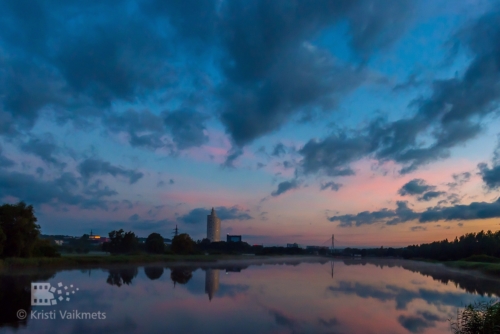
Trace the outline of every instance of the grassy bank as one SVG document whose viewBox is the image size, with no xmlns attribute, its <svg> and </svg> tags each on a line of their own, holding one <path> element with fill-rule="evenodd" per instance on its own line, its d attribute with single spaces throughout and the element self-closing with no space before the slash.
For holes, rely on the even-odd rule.
<svg viewBox="0 0 500 334">
<path fill-rule="evenodd" d="M 477 270 L 485 274 L 491 275 L 500 276 L 500 263 L 482 262 L 474 262 L 462 260 L 459 261 L 444 262 L 444 265 L 454 268 L 470 270 Z"/>
</svg>

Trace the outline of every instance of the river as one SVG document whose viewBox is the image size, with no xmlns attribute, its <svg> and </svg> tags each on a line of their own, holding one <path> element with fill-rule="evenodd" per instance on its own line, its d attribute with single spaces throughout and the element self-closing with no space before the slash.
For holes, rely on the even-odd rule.
<svg viewBox="0 0 500 334">
<path fill-rule="evenodd" d="M 45 270 L 35 269 L 0 273 L 0 332 L 37 333 L 450 333 L 450 319 L 456 318 L 457 310 L 467 304 L 495 299 L 500 295 L 500 281 L 470 272 L 450 269 L 441 265 L 402 260 L 354 260 L 318 258 L 282 258 L 266 261 L 254 260 L 213 263 L 111 266 L 97 269 Z"/>
</svg>

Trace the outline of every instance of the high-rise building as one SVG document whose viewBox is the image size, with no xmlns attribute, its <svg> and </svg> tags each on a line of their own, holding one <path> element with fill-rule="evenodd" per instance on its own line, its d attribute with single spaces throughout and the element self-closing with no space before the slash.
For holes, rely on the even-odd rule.
<svg viewBox="0 0 500 334">
<path fill-rule="evenodd" d="M 217 216 L 215 211 L 213 207 L 211 213 L 211 214 L 207 216 L 207 239 L 209 239 L 211 243 L 212 242 L 219 242 L 220 240 L 220 235 L 221 221 Z"/>
</svg>

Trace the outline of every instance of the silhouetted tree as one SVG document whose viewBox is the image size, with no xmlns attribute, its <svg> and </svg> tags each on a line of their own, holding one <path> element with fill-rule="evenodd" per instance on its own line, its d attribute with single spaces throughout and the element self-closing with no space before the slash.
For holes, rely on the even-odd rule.
<svg viewBox="0 0 500 334">
<path fill-rule="evenodd" d="M 478 233 L 469 233 L 456 238 L 451 242 L 447 239 L 426 244 L 408 246 L 403 252 L 403 256 L 406 258 L 411 258 L 415 257 L 431 259 L 443 261 L 450 260 L 457 260 L 469 257 L 475 255 L 486 255 L 496 257 L 500 257 L 500 230 L 494 233 L 490 231 L 486 232 L 482 231 Z"/>
<path fill-rule="evenodd" d="M 0 226 L 0 256 L 2 256 L 4 247 L 5 245 L 6 237 L 4 233 L 2 227 L 1 229 L 1 224 Z"/>
<path fill-rule="evenodd" d="M 3 251 L 3 257 L 29 257 L 32 255 L 33 249 L 40 233 L 40 227 L 37 223 L 36 225 L 37 219 L 34 214 L 33 206 L 27 206 L 23 201 L 15 205 L 7 204 L 0 206 L 0 226 L 5 236 Z"/>
<path fill-rule="evenodd" d="M 60 253 L 58 251 L 57 247 L 54 242 L 54 241 L 47 239 L 37 239 L 34 246 L 32 254 L 36 257 L 60 257 Z"/>
<path fill-rule="evenodd" d="M 195 243 L 188 234 L 184 233 L 178 235 L 173 238 L 172 243 L 171 249 L 174 253 L 181 254 L 191 254 L 195 252 L 196 243 L 195 245 Z"/>
<path fill-rule="evenodd" d="M 130 231 L 125 233 L 123 229 L 119 229 L 121 230 L 109 232 L 110 242 L 104 243 L 102 247 L 103 251 L 109 252 L 113 254 L 120 253 L 129 253 L 138 250 L 139 246 L 138 239 L 134 233 Z"/>
<path fill-rule="evenodd" d="M 151 233 L 147 238 L 145 243 L 146 249 L 149 253 L 162 254 L 165 252 L 165 246 L 163 237 L 160 234 L 156 233 Z"/>
</svg>

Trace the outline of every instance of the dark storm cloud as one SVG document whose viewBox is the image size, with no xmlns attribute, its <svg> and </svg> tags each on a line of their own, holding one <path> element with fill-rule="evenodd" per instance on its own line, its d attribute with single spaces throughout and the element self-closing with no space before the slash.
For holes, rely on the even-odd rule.
<svg viewBox="0 0 500 334">
<path fill-rule="evenodd" d="M 45 162 L 54 166 L 60 167 L 62 168 L 66 166 L 66 164 L 58 160 L 55 156 L 60 150 L 54 139 L 49 133 L 44 136 L 38 137 L 31 137 L 28 141 L 20 145 L 21 150 L 25 152 L 30 153 L 41 158 Z"/>
<path fill-rule="evenodd" d="M 344 133 L 332 135 L 321 141 L 314 139 L 305 144 L 303 148 L 298 151 L 303 157 L 301 167 L 305 174 L 323 172 L 327 175 L 332 176 L 342 176 L 353 175 L 354 171 L 347 166 L 348 163 L 355 161 L 361 158 L 371 151 L 372 144 L 368 141 L 368 138 L 356 137 L 358 138 L 350 138 Z"/>
<path fill-rule="evenodd" d="M 7 137 L 14 137 L 18 135 L 19 134 L 17 128 L 16 123 L 12 115 L 9 113 L 3 111 L 1 105 L 0 106 L 0 135 Z M 1 60 L 0 63 L 1 65 Z"/>
<path fill-rule="evenodd" d="M 372 157 L 382 161 L 394 161 L 402 165 L 401 174 L 409 173 L 426 164 L 449 156 L 451 148 L 465 143 L 479 134 L 482 129 L 481 122 L 482 118 L 496 111 L 495 105 L 500 101 L 500 45 L 496 42 L 500 37 L 500 8 L 499 6 L 463 29 L 457 36 L 465 50 L 471 54 L 472 60 L 466 68 L 462 76 L 433 82 L 431 96 L 418 98 L 410 104 L 416 110 L 413 116 L 391 122 L 383 118 L 374 119 L 366 126 L 351 134 L 341 133 L 333 133 L 322 140 L 312 139 L 298 152 L 303 156 L 301 172 L 306 173 L 324 172 L 329 175 L 339 169 L 348 170 L 351 163 L 365 157 Z M 431 140 L 427 146 L 423 146 L 421 139 L 429 135 Z"/>
<path fill-rule="evenodd" d="M 15 165 L 15 162 L 12 160 L 4 156 L 2 152 L 3 151 L 1 145 L 0 148 L 0 168 L 6 168 L 11 167 Z"/>
<path fill-rule="evenodd" d="M 120 176 L 124 177 L 128 179 L 130 184 L 133 184 L 143 177 L 143 173 L 113 165 L 111 163 L 95 158 L 88 158 L 80 163 L 77 168 L 80 173 L 85 180 L 88 180 L 92 177 L 96 175 L 104 175 L 108 174 L 115 177 Z"/>
<path fill-rule="evenodd" d="M 402 164 L 401 175 L 414 171 L 421 165 L 449 156 L 449 149 L 472 138 L 481 131 L 481 126 L 467 121 L 450 123 L 446 125 L 438 132 L 434 134 L 435 140 L 433 144 L 425 148 L 420 147 L 418 143 L 418 136 L 431 124 L 426 120 L 415 115 L 415 119 L 405 119 L 389 123 L 381 118 L 373 120 L 368 126 L 355 133 L 349 134 L 344 132 L 334 133 L 322 140 L 314 139 L 310 140 L 299 152 L 302 156 L 301 166 L 299 171 L 306 174 L 321 172 L 331 176 L 353 175 L 354 171 L 350 168 L 349 164 L 366 157 L 373 157 L 382 162 L 392 160 Z"/>
<path fill-rule="evenodd" d="M 387 225 L 392 225 L 417 220 L 421 223 L 435 222 L 442 220 L 448 221 L 459 220 L 469 220 L 495 218 L 500 217 L 500 198 L 495 201 L 490 203 L 484 202 L 474 202 L 467 205 L 461 205 L 457 204 L 449 207 L 443 207 L 437 206 L 428 208 L 422 212 L 416 212 L 409 208 L 406 202 L 397 202 L 397 208 L 394 210 L 384 208 L 378 211 L 371 212 L 367 211 L 361 212 L 355 215 L 351 214 L 335 216 L 328 218 L 329 221 L 338 221 L 340 227 L 351 227 L 354 223 L 356 226 L 369 225 L 376 223 L 384 223 Z"/>
<path fill-rule="evenodd" d="M 0 3 L 0 11 L 4 14 L 0 23 L 2 50 L 5 55 L 1 60 L 4 70 L 0 75 L 0 85 L 4 93 L 2 101 L 3 109 L 15 117 L 19 126 L 31 127 L 44 107 L 51 107 L 62 119 L 90 117 L 96 113 L 95 108 L 109 107 L 115 100 L 132 101 L 147 96 L 150 92 L 169 84 L 173 79 L 173 70 L 166 59 L 172 55 L 168 37 L 159 31 L 156 25 L 138 12 L 129 11 L 125 1 L 101 2 L 91 2 L 83 6 L 76 2 L 7 1 Z M 78 19 L 69 19 L 77 12 Z"/>
<path fill-rule="evenodd" d="M 213 38 L 216 22 L 216 12 L 217 0 L 174 0 L 170 1 L 156 0 L 141 1 L 140 5 L 147 14 L 160 19 L 165 18 L 170 22 L 181 35 L 197 40 L 205 40 Z"/>
<path fill-rule="evenodd" d="M 428 191 L 435 189 L 435 186 L 427 185 L 423 179 L 414 179 L 404 184 L 398 192 L 401 196 L 410 195 L 420 195 Z"/>
<path fill-rule="evenodd" d="M 329 189 L 334 191 L 338 191 L 342 185 L 343 184 L 336 183 L 332 181 L 331 181 L 321 184 L 321 185 L 320 189 L 323 190 Z"/>
<path fill-rule="evenodd" d="M 500 217 L 500 198 L 491 203 L 483 202 L 474 202 L 468 205 L 456 205 L 449 207 L 445 207 L 441 208 L 437 207 L 428 209 L 420 214 L 420 222 L 431 222 L 441 220 L 464 220 L 483 219 Z"/>
<path fill-rule="evenodd" d="M 347 20 L 350 29 L 349 38 L 351 46 L 361 59 L 366 59 L 373 53 L 389 45 L 402 33 L 410 15 L 411 1 L 393 1 L 386 7 L 370 1 L 319 1 L 271 2 L 263 0 L 252 2 L 236 1 L 224 2 L 221 9 L 223 34 L 222 43 L 227 59 L 223 68 L 227 80 L 221 91 L 224 107 L 221 117 L 226 129 L 237 145 L 244 145 L 261 136 L 279 128 L 293 116 L 303 111 L 314 111 L 331 110 L 336 104 L 339 97 L 357 87 L 365 78 L 363 71 L 340 63 L 327 51 L 307 43 L 308 39 L 313 39 L 326 28 L 342 20 Z"/>
<path fill-rule="evenodd" d="M 83 5 L 75 1 L 9 1 L 0 2 L 0 65 L 0 134 L 12 136 L 33 126 L 43 110 L 54 114 L 59 121 L 75 120 L 74 124 L 90 124 L 97 116 L 113 132 L 128 132 L 130 145 L 152 149 L 175 146 L 180 149 L 203 145 L 207 139 L 204 131 L 207 117 L 190 104 L 215 106 L 221 121 L 237 147 L 229 153 L 225 165 L 230 167 L 242 152 L 241 147 L 301 116 L 333 111 L 340 99 L 373 77 L 364 66 L 373 54 L 383 51 L 403 34 L 414 13 L 412 1 L 391 0 L 383 5 L 373 0 L 314 1 L 300 0 L 292 2 L 266 1 L 157 1 L 133 2 L 116 0 L 111 2 L 92 1 Z M 298 152 L 303 158 L 297 171 L 307 174 L 320 172 L 332 176 L 354 175 L 349 164 L 365 157 L 402 164 L 401 173 L 409 173 L 423 165 L 449 156 L 450 149 L 466 142 L 480 133 L 482 117 L 494 111 L 500 95 L 500 46 L 496 42 L 500 36 L 500 13 L 497 6 L 453 36 L 469 54 L 471 60 L 464 72 L 456 77 L 433 81 L 429 96 L 418 98 L 411 105 L 414 114 L 395 122 L 380 117 L 352 133 L 338 132 L 321 139 L 312 139 Z M 113 107 L 123 104 L 155 103 L 159 100 L 163 103 L 174 102 L 180 109 L 161 116 L 149 114 L 138 116 L 138 122 L 120 120 Z M 346 24 L 348 45 L 356 64 L 343 64 L 328 50 L 329 45 L 313 44 L 339 23 Z M 215 82 L 208 100 L 194 96 L 200 91 L 209 90 L 207 81 Z M 202 58 L 209 59 L 210 70 L 198 64 Z M 164 133 L 171 134 L 173 144 L 165 140 Z"/>
<path fill-rule="evenodd" d="M 332 221 L 340 221 L 339 227 L 349 227 L 353 225 L 353 223 L 357 226 L 366 225 L 370 225 L 375 223 L 384 222 L 388 225 L 394 225 L 418 219 L 419 215 L 409 208 L 407 202 L 402 201 L 398 201 L 396 210 L 391 210 L 386 208 L 376 211 L 371 212 L 367 211 L 361 212 L 355 215 L 350 214 L 330 217 L 328 220 Z"/>
<path fill-rule="evenodd" d="M 254 219 L 247 212 L 242 210 L 236 206 L 231 207 L 215 207 L 216 215 L 222 220 L 247 220 Z M 189 224 L 202 224 L 206 223 L 207 219 L 207 215 L 209 215 L 212 209 L 202 208 L 196 208 L 181 216 L 177 218 L 178 221 Z"/>
<path fill-rule="evenodd" d="M 205 127 L 204 123 L 208 118 L 207 116 L 198 112 L 191 110 L 184 110 L 180 111 L 169 112 L 165 117 L 165 122 L 166 126 L 170 131 L 174 141 L 179 149 L 184 149 L 195 146 L 200 146 L 204 144 L 208 141 L 208 136 L 204 133 Z"/>
<path fill-rule="evenodd" d="M 55 179 L 46 181 L 32 175 L 16 172 L 8 172 L 0 169 L 0 198 L 11 196 L 15 197 L 22 201 L 35 205 L 46 204 L 50 204 L 57 207 L 60 205 L 70 205 L 77 206 L 84 209 L 98 209 L 108 210 L 108 202 L 101 197 L 115 196 L 116 192 L 111 190 L 107 187 L 103 188 L 99 185 L 92 185 L 82 191 L 80 187 L 76 176 L 71 173 L 64 173 L 59 177 Z"/>
<path fill-rule="evenodd" d="M 294 179 L 289 181 L 284 181 L 278 184 L 278 186 L 277 190 L 274 191 L 270 194 L 274 197 L 276 197 L 284 193 L 293 189 L 297 189 L 300 185 L 300 183 L 298 180 Z"/>
<path fill-rule="evenodd" d="M 412 73 L 405 82 L 401 83 L 398 84 L 393 87 L 393 91 L 400 91 L 409 89 L 417 87 L 422 85 L 423 81 L 418 79 L 416 73 Z"/>
<path fill-rule="evenodd" d="M 5 93 L 0 100 L 0 133 L 12 135 L 20 128 L 32 128 L 43 110 L 51 110 L 60 121 L 78 120 L 78 124 L 90 124 L 93 117 L 112 116 L 111 105 L 123 102 L 137 103 L 160 96 L 169 88 L 166 98 L 187 106 L 199 99 L 198 88 L 205 89 L 207 74 L 196 65 L 201 53 L 215 55 L 218 86 L 214 98 L 221 107 L 221 120 L 235 143 L 241 146 L 280 127 L 294 115 L 332 109 L 342 95 L 357 87 L 367 77 L 364 69 L 340 63 L 325 49 L 307 43 L 338 22 L 347 22 L 349 29 L 348 41 L 358 59 L 363 63 L 373 54 L 392 44 L 404 31 L 412 12 L 410 1 L 394 1 L 383 7 L 371 0 L 329 2 L 324 0 L 312 3 L 302 0 L 293 3 L 261 1 L 252 2 L 184 1 L 145 1 L 136 4 L 118 0 L 110 2 L 89 2 L 84 6 L 74 1 L 3 1 L 0 6 L 3 15 L 0 21 L 1 57 L 0 90 Z M 206 116 L 194 112 L 178 114 L 174 112 L 167 116 L 166 125 L 179 149 L 202 145 L 207 139 L 203 131 Z M 160 129 L 144 134 L 128 129 L 131 144 L 148 148 L 156 148 L 165 146 Z"/>
<path fill-rule="evenodd" d="M 480 174 L 483 180 L 483 181 L 489 189 L 496 189 L 500 187 L 500 165 L 494 166 L 490 169 L 486 164 L 482 163 L 478 165 L 478 166 L 480 170 Z"/>
<path fill-rule="evenodd" d="M 132 146 L 144 147 L 152 150 L 163 147 L 168 146 L 168 144 L 163 138 L 167 131 L 166 130 L 163 123 L 163 119 L 159 116 L 154 114 L 148 110 L 143 110 L 139 111 L 130 109 L 120 114 L 116 113 L 110 114 L 103 118 L 103 123 L 108 130 L 113 133 L 126 132 L 129 136 L 129 141 Z"/>
<path fill-rule="evenodd" d="M 133 110 L 129 110 L 121 114 L 110 114 L 104 118 L 103 123 L 109 131 L 116 133 L 125 132 L 129 135 L 129 143 L 133 146 L 143 147 L 155 150 L 163 147 L 168 148 L 172 148 L 172 144 L 163 136 L 170 135 L 175 146 L 179 150 L 187 149 L 191 147 L 201 146 L 207 142 L 208 138 L 205 132 L 205 123 L 208 119 L 208 116 L 193 110 L 184 109 L 170 112 L 164 112 L 159 115 L 154 114 L 148 110 L 139 111 Z"/>
<path fill-rule="evenodd" d="M 478 163 L 479 173 L 481 176 L 483 181 L 488 189 L 492 190 L 496 189 L 500 187 L 500 134 L 498 137 L 498 143 L 493 154 L 492 165 L 491 169 L 486 163 Z"/>
<path fill-rule="evenodd" d="M 87 184 L 84 190 L 83 189 L 83 194 L 99 199 L 99 198 L 113 196 L 118 194 L 115 190 L 111 189 L 107 186 L 100 180 L 96 180 L 96 181 L 88 185 Z"/>
</svg>

